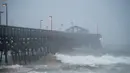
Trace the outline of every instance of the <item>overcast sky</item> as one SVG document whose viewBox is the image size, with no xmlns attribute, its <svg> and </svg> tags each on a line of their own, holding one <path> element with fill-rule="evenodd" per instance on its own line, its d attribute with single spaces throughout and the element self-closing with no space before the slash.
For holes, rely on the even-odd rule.
<svg viewBox="0 0 130 73">
<path fill-rule="evenodd" d="M 71 22 L 73 21 L 75 25 L 83 27 L 87 29 L 92 33 L 96 33 L 97 24 L 98 24 L 99 32 L 103 37 L 103 40 L 105 44 L 128 44 L 128 37 L 127 33 L 130 32 L 127 30 L 130 23 L 130 0 L 7 0 L 8 4 L 9 14 L 9 25 L 18 26 L 35 28 L 39 28 L 40 20 L 43 20 L 42 27 L 44 30 L 48 25 L 48 28 L 50 28 L 49 17 L 47 16 L 53 16 L 53 29 L 58 30 L 62 27 L 59 25 L 64 24 L 64 25 L 62 28 L 63 29 L 69 28 L 71 25 L 72 27 Z M 2 23 L 5 24 L 5 14 L 3 14 L 2 19 Z M 5 11 L 5 8 L 1 7 L 1 10 Z M 2 4 L 2 0 L 0 1 Z"/>
</svg>

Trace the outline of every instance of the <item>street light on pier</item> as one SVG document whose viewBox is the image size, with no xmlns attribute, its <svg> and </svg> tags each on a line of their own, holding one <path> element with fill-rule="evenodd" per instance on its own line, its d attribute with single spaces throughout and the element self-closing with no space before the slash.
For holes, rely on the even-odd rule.
<svg viewBox="0 0 130 73">
<path fill-rule="evenodd" d="M 63 24 L 61 24 L 61 32 L 62 30 Z"/>
<path fill-rule="evenodd" d="M 97 35 L 98 33 L 98 23 L 97 25 Z"/>
<path fill-rule="evenodd" d="M 7 3 L 4 3 L 2 6 L 6 7 L 6 24 L 8 27 L 8 7 Z"/>
<path fill-rule="evenodd" d="M 46 26 L 46 30 L 48 30 L 48 26 Z"/>
<path fill-rule="evenodd" d="M 1 21 L 1 15 L 3 12 L 4 11 L 0 11 L 0 26 L 2 24 Z"/>
<path fill-rule="evenodd" d="M 44 20 L 40 20 L 40 29 L 42 29 L 42 21 Z"/>
<path fill-rule="evenodd" d="M 51 31 L 52 29 L 52 16 L 48 16 L 51 18 Z"/>
<path fill-rule="evenodd" d="M 75 25 L 73 24 L 75 23 L 71 22 L 72 27 Z"/>
</svg>

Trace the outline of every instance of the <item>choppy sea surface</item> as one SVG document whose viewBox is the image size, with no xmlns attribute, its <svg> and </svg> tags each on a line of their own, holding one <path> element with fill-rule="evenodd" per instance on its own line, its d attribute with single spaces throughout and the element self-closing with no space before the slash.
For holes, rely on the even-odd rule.
<svg viewBox="0 0 130 73">
<path fill-rule="evenodd" d="M 3 69 L 0 73 L 130 73 L 130 56 L 128 55 L 115 55 L 107 53 L 101 54 L 100 55 L 94 54 L 89 54 L 88 51 L 84 50 L 76 50 L 75 48 L 75 51 L 68 53 L 58 53 L 54 55 L 56 57 L 55 60 L 59 60 L 62 62 L 49 62 L 48 60 L 48 64 L 44 64 L 44 60 L 42 60 L 42 57 L 40 61 L 38 61 L 39 63 L 32 64 L 24 66 L 22 65 L 15 65 L 5 66 L 1 66 L 0 70 L 1 69 Z M 96 52 L 98 52 L 97 50 Z"/>
</svg>

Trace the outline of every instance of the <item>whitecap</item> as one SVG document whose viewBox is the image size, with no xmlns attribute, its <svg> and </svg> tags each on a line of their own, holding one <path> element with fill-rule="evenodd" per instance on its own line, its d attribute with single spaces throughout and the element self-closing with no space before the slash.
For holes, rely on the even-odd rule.
<svg viewBox="0 0 130 73">
<path fill-rule="evenodd" d="M 62 63 L 73 65 L 87 65 L 91 66 L 104 65 L 119 64 L 117 63 L 126 64 L 130 64 L 130 57 L 125 57 L 121 56 L 119 57 L 115 57 L 111 55 L 107 55 L 97 56 L 92 55 L 82 56 L 74 56 L 61 54 L 57 54 L 55 55 L 58 60 L 61 60 Z"/>
</svg>

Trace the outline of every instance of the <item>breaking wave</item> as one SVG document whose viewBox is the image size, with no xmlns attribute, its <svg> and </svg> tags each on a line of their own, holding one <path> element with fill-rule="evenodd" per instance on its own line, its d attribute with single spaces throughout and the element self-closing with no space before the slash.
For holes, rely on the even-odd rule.
<svg viewBox="0 0 130 73">
<path fill-rule="evenodd" d="M 31 68 L 27 68 L 21 65 L 15 64 L 17 65 L 12 65 L 4 66 L 4 65 L 0 67 L 0 73 L 18 73 L 21 72 L 19 73 L 23 72 L 21 73 L 27 72 L 33 70 Z"/>
<path fill-rule="evenodd" d="M 95 56 L 91 55 L 83 56 L 74 56 L 61 54 L 57 54 L 55 55 L 58 60 L 61 60 L 61 62 L 66 64 L 73 65 L 86 65 L 93 66 L 104 65 L 119 64 L 130 64 L 130 57 L 126 57 L 120 56 L 122 57 L 116 57 L 109 55 Z"/>
</svg>

